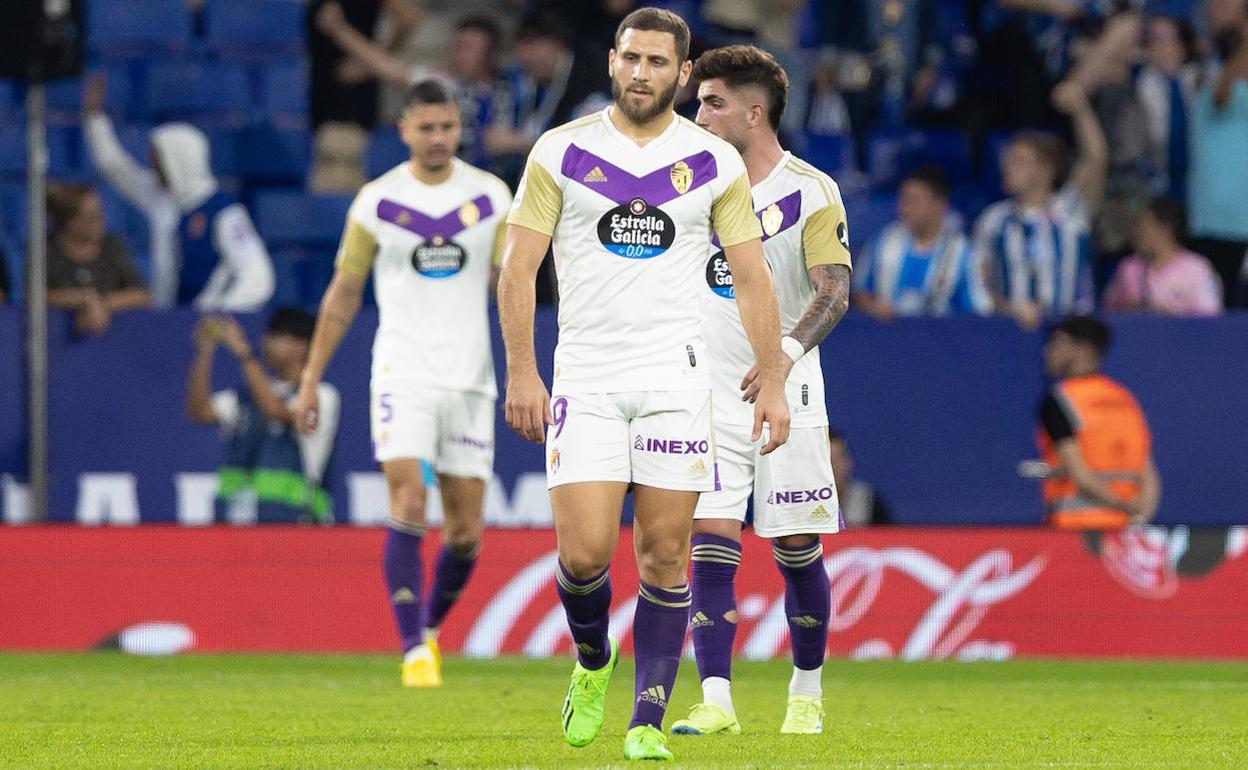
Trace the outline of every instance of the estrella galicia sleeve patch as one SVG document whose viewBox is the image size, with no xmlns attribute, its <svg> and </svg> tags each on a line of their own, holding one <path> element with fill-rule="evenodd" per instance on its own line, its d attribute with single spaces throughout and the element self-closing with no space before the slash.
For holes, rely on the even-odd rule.
<svg viewBox="0 0 1248 770">
<path fill-rule="evenodd" d="M 675 226 L 673 220 L 659 208 L 649 205 L 644 199 L 637 197 L 624 204 L 611 209 L 604 214 L 598 224 L 598 237 L 607 250 L 619 256 L 632 259 L 648 259 L 660 255 L 670 248 L 675 238 Z"/>
<path fill-rule="evenodd" d="M 436 279 L 445 278 L 455 275 L 463 269 L 466 259 L 466 252 L 459 244 L 443 235 L 437 233 L 419 245 L 413 250 L 411 261 L 413 268 L 424 277 Z"/>
<path fill-rule="evenodd" d="M 725 253 L 721 250 L 710 257 L 706 269 L 706 278 L 708 285 L 712 292 L 721 297 L 732 300 L 736 298 L 731 271 Z"/>
</svg>

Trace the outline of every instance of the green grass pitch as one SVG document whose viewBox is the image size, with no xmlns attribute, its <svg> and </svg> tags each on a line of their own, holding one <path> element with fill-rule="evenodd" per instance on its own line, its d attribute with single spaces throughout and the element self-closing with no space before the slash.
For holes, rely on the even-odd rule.
<svg viewBox="0 0 1248 770">
<path fill-rule="evenodd" d="M 632 661 L 623 661 L 608 694 L 608 721 L 598 741 L 581 750 L 562 744 L 558 716 L 571 662 L 506 659 L 491 661 L 449 659 L 445 666 L 446 687 L 427 692 L 399 688 L 397 658 L 369 656 L 189 656 L 151 660 L 96 652 L 82 655 L 0 655 L 0 767 L 289 768 L 563 768 L 622 767 L 622 738 L 632 699 Z M 826 732 L 820 736 L 779 736 L 789 670 L 787 663 L 737 663 L 734 688 L 744 732 L 740 737 L 673 737 L 674 768 L 981 768 L 1248 767 L 1248 664 L 1018 662 L 979 664 L 830 661 L 825 670 Z M 667 722 L 684 715 L 698 694 L 692 662 L 684 663 Z"/>
</svg>

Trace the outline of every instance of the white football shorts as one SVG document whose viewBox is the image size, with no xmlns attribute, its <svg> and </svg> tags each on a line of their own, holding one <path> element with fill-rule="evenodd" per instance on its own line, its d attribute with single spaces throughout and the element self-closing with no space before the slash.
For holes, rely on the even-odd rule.
<svg viewBox="0 0 1248 770">
<path fill-rule="evenodd" d="M 598 481 L 631 482 L 662 489 L 707 492 L 715 488 L 715 443 L 710 389 L 702 390 L 653 391 L 583 394 L 554 394 L 551 401 L 554 424 L 547 427 L 546 452 L 548 488 L 571 483 Z"/>
<path fill-rule="evenodd" d="M 786 443 L 768 455 L 758 454 L 764 441 L 750 442 L 750 426 L 721 425 L 717 426 L 719 491 L 701 495 L 695 513 L 695 519 L 734 519 L 745 522 L 748 498 L 753 494 L 754 530 L 759 537 L 772 538 L 790 535 L 834 533 L 843 529 L 837 492 L 831 466 L 827 427 L 793 428 Z"/>
<path fill-rule="evenodd" d="M 430 463 L 438 474 L 489 480 L 493 474 L 495 399 L 479 394 L 421 386 L 404 388 L 399 382 L 374 383 L 371 396 L 371 420 L 374 455 L 377 462 L 404 459 L 419 459 Z"/>
</svg>

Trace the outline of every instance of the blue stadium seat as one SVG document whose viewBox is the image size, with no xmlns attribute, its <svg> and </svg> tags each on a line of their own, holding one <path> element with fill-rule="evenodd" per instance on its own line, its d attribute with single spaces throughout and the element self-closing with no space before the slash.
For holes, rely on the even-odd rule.
<svg viewBox="0 0 1248 770">
<path fill-rule="evenodd" d="M 337 245 L 352 198 L 348 196 L 321 195 L 289 190 L 270 190 L 257 193 L 252 208 L 258 231 L 272 249 L 291 246 L 333 248 Z"/>
<path fill-rule="evenodd" d="M 940 167 L 953 184 L 960 184 L 971 180 L 975 174 L 970 143 L 964 135 L 955 131 L 927 131 L 913 130 L 900 134 L 883 132 L 869 136 L 867 146 L 868 162 L 873 183 L 882 186 L 890 186 L 899 182 L 904 175 L 924 165 L 935 165 Z"/>
<path fill-rule="evenodd" d="M 314 310 L 333 277 L 334 251 L 333 247 L 306 248 L 288 247 L 275 250 L 272 254 L 275 273 L 275 292 L 270 304 L 276 307 L 297 306 Z"/>
<path fill-rule="evenodd" d="M 77 122 L 81 111 L 84 78 L 75 77 L 49 82 L 45 90 L 50 120 L 62 119 Z M 107 85 L 105 105 L 111 115 L 131 115 L 137 107 L 134 88 L 127 67 L 116 65 L 103 68 L 107 75 Z"/>
<path fill-rule="evenodd" d="M 0 238 L 7 237 L 16 240 L 24 234 L 26 227 L 26 189 L 23 182 L 12 182 L 0 183 Z"/>
<path fill-rule="evenodd" d="M 206 42 L 209 49 L 220 54 L 257 58 L 288 57 L 293 54 L 299 54 L 304 50 L 305 5 L 298 0 L 212 0 L 206 10 L 207 25 Z"/>
<path fill-rule="evenodd" d="M 803 137 L 804 150 L 801 158 L 827 174 L 835 176 L 846 168 L 850 148 L 847 136 L 841 135 L 828 136 L 807 133 Z"/>
<path fill-rule="evenodd" d="M 896 204 L 895 195 L 884 193 L 847 196 L 845 200 L 846 212 L 850 227 L 851 251 L 855 254 L 877 237 L 884 228 L 896 218 Z"/>
<path fill-rule="evenodd" d="M 301 125 L 306 123 L 309 104 L 309 76 L 307 68 L 302 62 L 283 62 L 264 67 L 261 73 L 260 93 L 261 97 L 261 109 L 266 116 L 292 123 L 299 120 Z"/>
<path fill-rule="evenodd" d="M 303 186 L 311 158 L 311 142 L 309 132 L 305 129 L 288 129 L 265 124 L 251 124 L 238 133 L 238 171 L 244 181 L 251 184 Z"/>
<path fill-rule="evenodd" d="M 0 178 L 15 181 L 24 180 L 27 170 L 27 142 L 25 121 L 20 119 L 0 121 Z M 49 163 L 49 175 L 67 178 L 77 178 L 79 165 L 77 147 L 79 130 L 72 126 L 49 126 L 47 132 Z"/>
<path fill-rule="evenodd" d="M 369 179 L 375 179 L 410 157 L 410 152 L 400 138 L 394 126 L 384 126 L 374 130 L 370 137 L 366 153 L 366 173 Z"/>
<path fill-rule="evenodd" d="M 191 43 L 192 19 L 187 3 L 180 0 L 91 0 L 87 5 L 88 42 L 91 49 L 99 53 L 123 56 L 136 56 L 153 52 L 186 51 Z"/>
<path fill-rule="evenodd" d="M 25 272 L 24 268 L 25 256 L 25 239 L 16 237 L 6 237 L 0 234 L 0 246 L 3 250 L 3 258 L 7 267 L 7 273 L 10 284 L 10 291 L 7 298 L 9 304 L 18 304 L 23 301 L 25 288 Z"/>
<path fill-rule="evenodd" d="M 145 111 L 148 116 L 157 121 L 196 119 L 198 123 L 214 122 L 223 125 L 241 125 L 245 120 L 251 104 L 249 84 L 244 67 L 240 64 L 220 62 L 202 63 L 161 62 L 152 65 L 147 72 Z"/>
</svg>

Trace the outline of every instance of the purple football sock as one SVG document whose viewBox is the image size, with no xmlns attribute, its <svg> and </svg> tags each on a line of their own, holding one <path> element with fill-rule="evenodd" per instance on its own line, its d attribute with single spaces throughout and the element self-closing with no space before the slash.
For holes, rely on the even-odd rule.
<svg viewBox="0 0 1248 770">
<path fill-rule="evenodd" d="M 824 568 L 822 544 L 817 541 L 803 546 L 786 547 L 773 542 L 773 554 L 786 583 L 785 609 L 789 627 L 793 661 L 796 668 L 804 670 L 815 669 L 822 665 L 825 657 L 830 611 L 830 590 L 828 577 Z"/>
<path fill-rule="evenodd" d="M 635 707 L 629 728 L 648 724 L 660 729 L 677 673 L 689 617 L 691 599 L 688 585 L 664 589 L 642 582 L 639 587 L 639 596 L 634 618 L 633 633 L 636 664 L 635 687 Z"/>
<path fill-rule="evenodd" d="M 436 629 L 440 627 L 447 613 L 456 601 L 469 578 L 476 561 L 480 548 L 479 543 L 467 551 L 459 552 L 445 545 L 441 549 L 436 563 L 434 577 L 427 603 L 424 627 Z"/>
<path fill-rule="evenodd" d="M 734 579 L 741 557 L 741 545 L 731 539 L 709 534 L 695 534 L 692 539 L 691 562 L 691 579 L 692 598 L 690 626 L 700 679 L 719 677 L 730 680 L 732 651 L 737 628 L 737 621 L 734 591 Z"/>
<path fill-rule="evenodd" d="M 384 577 L 402 644 L 402 648 L 405 653 L 423 642 L 423 624 L 421 605 L 423 570 L 420 551 L 421 535 L 405 526 L 392 522 L 386 533 L 382 557 Z"/>
<path fill-rule="evenodd" d="M 566 615 L 571 635 L 578 651 L 578 657 L 582 666 L 592 670 L 602 668 L 610 661 L 610 646 L 608 638 L 608 627 L 611 598 L 611 585 L 608 567 L 584 581 L 573 577 L 560 560 L 556 573 L 557 590 Z"/>
</svg>

